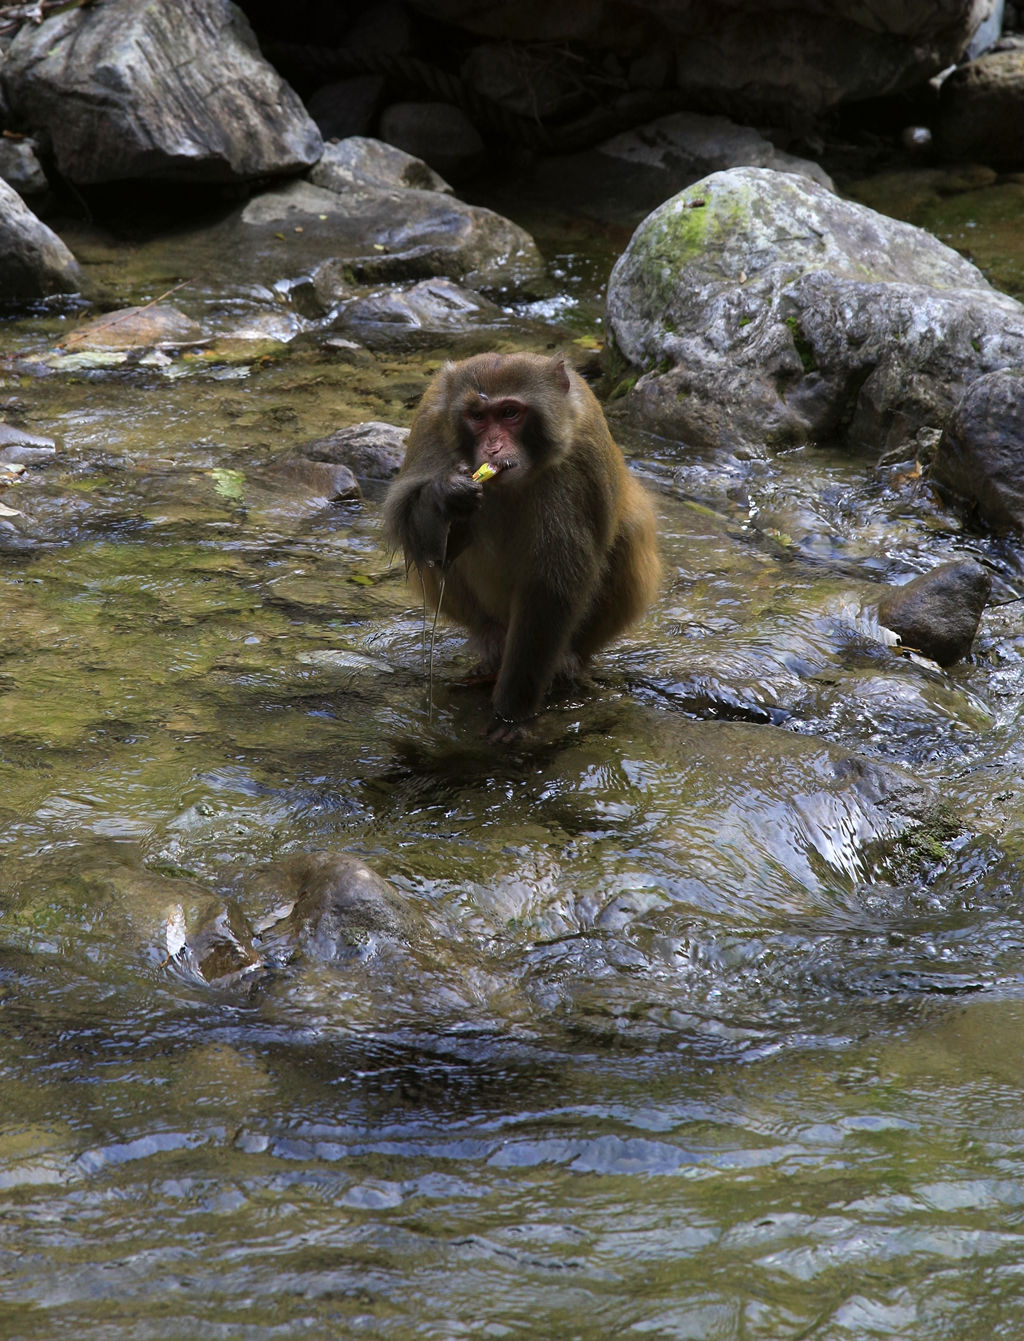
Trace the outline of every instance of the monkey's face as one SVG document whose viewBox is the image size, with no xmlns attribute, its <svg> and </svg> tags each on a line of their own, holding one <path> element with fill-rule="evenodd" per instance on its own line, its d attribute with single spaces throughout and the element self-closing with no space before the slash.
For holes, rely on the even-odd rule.
<svg viewBox="0 0 1024 1341">
<path fill-rule="evenodd" d="M 463 437 L 469 449 L 473 470 L 484 464 L 491 466 L 499 475 L 512 470 L 526 471 L 530 464 L 530 454 L 525 445 L 527 431 L 531 412 L 526 403 L 514 397 L 508 396 L 493 399 L 479 393 L 467 399 L 463 412 Z"/>
</svg>

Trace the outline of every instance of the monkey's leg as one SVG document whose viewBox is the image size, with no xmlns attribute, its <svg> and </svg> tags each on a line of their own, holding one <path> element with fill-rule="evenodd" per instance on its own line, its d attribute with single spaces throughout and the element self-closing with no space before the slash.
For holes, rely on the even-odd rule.
<svg viewBox="0 0 1024 1341">
<path fill-rule="evenodd" d="M 453 687 L 461 689 L 487 687 L 493 686 L 496 682 L 504 651 L 505 641 L 505 630 L 496 624 L 488 623 L 476 627 L 467 645 L 478 657 L 477 663 L 467 674 L 454 682 Z"/>
<path fill-rule="evenodd" d="M 547 589 L 532 587 L 524 590 L 513 614 L 493 698 L 496 723 L 490 734 L 497 739 L 505 738 L 499 734 L 501 726 L 517 726 L 539 710 L 560 666 L 565 659 L 574 612 L 568 601 Z"/>
<path fill-rule="evenodd" d="M 492 683 L 496 678 L 503 660 L 506 642 L 506 629 L 495 623 L 487 621 L 475 625 L 468 645 L 477 657 L 477 663 L 470 674 L 480 682 L 490 679 Z"/>
<path fill-rule="evenodd" d="M 659 569 L 653 542 L 646 545 L 636 543 L 627 530 L 618 536 L 606 563 L 604 572 L 597 586 L 597 597 L 572 637 L 572 649 L 582 665 L 586 665 L 594 653 L 611 642 L 639 618 L 655 595 Z"/>
</svg>

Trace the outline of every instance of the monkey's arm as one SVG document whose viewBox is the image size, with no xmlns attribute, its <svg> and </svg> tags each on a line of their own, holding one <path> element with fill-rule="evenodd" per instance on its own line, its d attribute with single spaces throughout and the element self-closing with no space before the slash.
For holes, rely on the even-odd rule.
<svg viewBox="0 0 1024 1341">
<path fill-rule="evenodd" d="M 408 563 L 418 565 L 435 565 L 450 564 L 472 538 L 472 520 L 482 498 L 481 484 L 472 480 L 465 466 L 460 465 L 444 476 L 412 474 L 396 481 L 385 502 L 385 531 L 390 541 L 402 548 Z"/>
</svg>

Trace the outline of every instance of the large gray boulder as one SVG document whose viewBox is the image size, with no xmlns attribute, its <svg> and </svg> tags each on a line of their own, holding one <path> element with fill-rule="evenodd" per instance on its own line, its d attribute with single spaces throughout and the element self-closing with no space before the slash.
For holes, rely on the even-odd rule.
<svg viewBox="0 0 1024 1341">
<path fill-rule="evenodd" d="M 300 172 L 316 162 L 322 151 L 321 135 L 298 98 L 261 55 L 247 19 L 227 0 L 109 0 L 104 4 L 70 7 L 35 25 L 25 24 L 11 45 L 3 70 L 3 89 L 13 117 L 48 138 L 59 171 L 71 181 L 82 184 L 131 179 L 204 182 L 227 182 Z"/>
<path fill-rule="evenodd" d="M 75 258 L 62 241 L 27 208 L 18 193 L 0 178 L 0 303 L 20 302 L 62 293 L 78 292 L 81 287 L 81 275 Z"/>
<path fill-rule="evenodd" d="M 1018 363 L 1024 337 L 1024 306 L 993 289 L 974 266 L 926 232 L 845 200 L 806 178 L 759 168 L 740 168 L 711 175 L 666 202 L 640 225 L 612 273 L 607 298 L 608 326 L 619 353 L 640 375 L 624 402 L 634 418 L 647 428 L 691 444 L 749 453 L 810 441 L 828 441 L 878 453 L 906 447 L 923 428 L 940 428 L 967 384 L 983 373 Z"/>
</svg>

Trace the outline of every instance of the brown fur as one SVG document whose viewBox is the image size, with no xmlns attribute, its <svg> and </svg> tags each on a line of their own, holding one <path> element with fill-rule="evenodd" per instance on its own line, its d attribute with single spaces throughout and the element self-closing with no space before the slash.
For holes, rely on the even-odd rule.
<svg viewBox="0 0 1024 1341">
<path fill-rule="evenodd" d="M 427 389 L 413 423 L 402 470 L 390 488 L 383 510 L 388 540 L 403 551 L 431 606 L 436 607 L 445 570 L 442 613 L 470 630 L 486 669 L 498 673 L 493 700 L 497 723 L 491 734 L 502 737 L 502 724 L 517 724 L 537 711 L 557 673 L 573 672 L 641 615 L 655 594 L 660 574 L 653 510 L 644 490 L 629 473 L 593 392 L 561 359 L 523 353 L 510 355 L 484 354 L 442 368 Z M 523 428 L 502 437 L 501 461 L 515 464 L 482 486 L 469 478 L 484 456 L 483 436 L 475 437 L 469 416 L 506 404 L 526 403 Z"/>
</svg>

